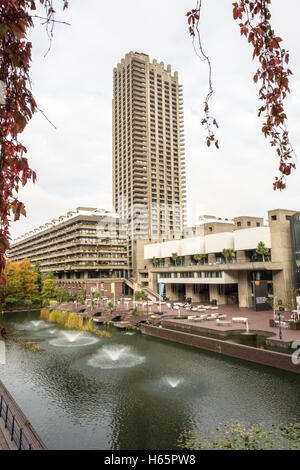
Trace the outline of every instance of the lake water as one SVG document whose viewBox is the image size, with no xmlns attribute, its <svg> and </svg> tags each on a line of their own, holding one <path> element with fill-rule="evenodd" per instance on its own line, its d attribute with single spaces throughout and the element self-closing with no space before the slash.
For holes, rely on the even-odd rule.
<svg viewBox="0 0 300 470">
<path fill-rule="evenodd" d="M 273 424 L 300 421 L 300 376 L 173 343 L 154 339 L 137 333 L 130 333 L 111 329 L 112 339 L 99 338 L 91 334 L 65 330 L 56 325 L 40 321 L 38 312 L 9 313 L 1 321 L 6 326 L 10 340 L 7 349 L 7 365 L 0 365 L 0 377 L 19 404 L 49 449 L 86 449 L 167 450 L 176 449 L 176 441 L 182 431 L 190 429 L 202 430 L 213 429 L 220 423 L 236 419 L 244 423 L 260 423 Z M 22 349 L 21 343 L 28 340 L 39 342 L 46 352 L 32 352 Z"/>
</svg>

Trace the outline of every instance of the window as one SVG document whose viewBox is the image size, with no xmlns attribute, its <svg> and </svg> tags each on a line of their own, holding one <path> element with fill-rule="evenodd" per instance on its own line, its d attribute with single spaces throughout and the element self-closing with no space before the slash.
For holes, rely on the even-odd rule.
<svg viewBox="0 0 300 470">
<path fill-rule="evenodd" d="M 276 215 L 272 215 L 271 217 L 272 221 L 276 221 L 277 220 L 277 216 Z"/>
<path fill-rule="evenodd" d="M 260 227 L 260 222 L 256 222 L 256 227 Z"/>
<path fill-rule="evenodd" d="M 238 228 L 239 227 L 243 224 L 239 221 L 237 223 Z"/>
<path fill-rule="evenodd" d="M 251 226 L 251 222 L 249 221 L 247 221 L 247 226 Z"/>
</svg>

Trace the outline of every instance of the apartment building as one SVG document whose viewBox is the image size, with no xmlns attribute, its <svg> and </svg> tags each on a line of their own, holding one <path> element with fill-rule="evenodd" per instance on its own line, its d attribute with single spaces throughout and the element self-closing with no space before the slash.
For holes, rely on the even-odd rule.
<svg viewBox="0 0 300 470">
<path fill-rule="evenodd" d="M 181 300 L 191 296 L 193 301 L 210 301 L 214 299 L 220 304 L 237 304 L 242 307 L 253 307 L 253 283 L 260 281 L 266 281 L 269 299 L 275 296 L 283 301 L 292 293 L 300 292 L 300 212 L 279 209 L 268 211 L 268 224 L 264 224 L 263 219 L 254 217 L 238 217 L 224 223 L 223 219 L 211 218 L 202 220 L 202 226 L 198 225 L 198 231 L 202 235 L 196 234 L 183 239 L 149 244 L 144 247 L 144 266 L 140 266 L 139 273 L 139 281 L 157 292 L 164 292 L 167 298 L 171 300 Z M 269 251 L 267 255 L 258 254 L 256 250 L 261 241 Z M 231 250 L 232 257 L 225 259 L 223 253 L 223 248 Z M 202 255 L 198 260 L 195 254 Z"/>
<path fill-rule="evenodd" d="M 8 252 L 8 258 L 13 261 L 18 261 L 27 257 L 33 263 L 40 263 L 40 272 L 47 272 L 52 271 L 57 279 L 59 284 L 74 292 L 82 288 L 91 288 L 104 291 L 109 291 L 111 282 L 115 281 L 118 286 L 117 290 L 120 294 L 122 290 L 122 280 L 128 278 L 127 237 L 126 225 L 119 215 L 102 209 L 79 207 L 74 211 L 68 212 L 65 216 L 61 216 L 15 239 Z"/>
<path fill-rule="evenodd" d="M 120 216 L 128 221 L 129 253 L 129 262 L 132 276 L 136 275 L 135 247 L 134 240 L 161 240 L 175 234 L 181 235 L 184 223 L 186 197 L 182 85 L 178 84 L 178 72 L 172 73 L 170 64 L 165 67 L 163 62 L 158 63 L 155 58 L 151 63 L 148 54 L 130 51 L 113 70 L 113 99 L 112 103 L 113 115 L 113 207 Z"/>
</svg>

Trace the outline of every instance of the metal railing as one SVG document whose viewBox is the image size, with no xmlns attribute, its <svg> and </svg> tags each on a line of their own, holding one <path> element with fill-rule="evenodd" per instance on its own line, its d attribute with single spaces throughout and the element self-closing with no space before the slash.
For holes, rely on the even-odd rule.
<svg viewBox="0 0 300 470">
<path fill-rule="evenodd" d="M 0 418 L 2 418 L 5 424 L 5 428 L 9 431 L 11 440 L 16 444 L 18 450 L 32 450 L 32 443 L 28 439 L 22 428 L 18 422 L 15 416 L 10 409 L 8 404 L 5 399 L 3 395 L 0 395 Z"/>
<path fill-rule="evenodd" d="M 244 259 L 232 259 L 227 261 L 223 260 L 216 261 L 212 262 L 205 261 L 197 263 L 196 261 L 191 261 L 193 262 L 188 261 L 177 263 L 171 262 L 169 266 L 163 263 L 158 263 L 157 265 L 153 265 L 153 268 L 165 268 L 188 267 L 197 267 L 201 268 L 201 266 L 220 266 L 240 264 L 245 264 L 264 263 L 268 263 L 272 262 L 271 256 L 265 258 L 265 260 L 261 259 L 254 258 Z"/>
</svg>

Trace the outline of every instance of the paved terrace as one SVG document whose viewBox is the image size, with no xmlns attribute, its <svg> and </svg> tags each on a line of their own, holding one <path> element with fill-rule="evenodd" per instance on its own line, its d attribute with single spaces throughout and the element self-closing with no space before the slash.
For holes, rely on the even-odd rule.
<svg viewBox="0 0 300 470">
<path fill-rule="evenodd" d="M 269 322 L 273 317 L 273 310 L 258 312 L 252 309 L 243 308 L 233 305 L 226 305 L 224 306 L 219 306 L 217 310 L 211 310 L 211 313 L 218 313 L 222 315 L 226 315 L 226 320 L 233 323 L 225 326 L 217 324 L 215 320 L 208 320 L 196 321 L 185 319 L 166 319 L 162 322 L 163 326 L 174 326 L 178 325 L 187 329 L 192 329 L 201 332 L 201 331 L 222 336 L 226 336 L 236 332 L 242 332 L 246 330 L 246 324 L 232 322 L 233 317 L 237 317 L 248 318 L 248 327 L 251 332 L 264 335 L 269 337 L 268 343 L 275 346 L 287 348 L 294 340 L 300 340 L 300 330 L 294 330 L 281 328 L 282 334 L 282 339 L 279 338 L 279 327 L 269 327 Z M 282 312 L 281 319 L 290 319 L 291 312 Z M 183 315 L 199 315 L 197 312 L 185 311 Z M 209 309 L 204 313 L 210 313 Z M 183 314 L 183 309 L 180 313 Z"/>
<path fill-rule="evenodd" d="M 186 330 L 190 329 L 223 336 L 227 336 L 234 332 L 245 331 L 247 325 L 240 323 L 232 323 L 229 325 L 221 325 L 217 324 L 216 320 L 207 320 L 195 321 L 187 319 L 181 319 L 180 316 L 199 316 L 203 314 L 217 313 L 221 315 L 226 315 L 226 321 L 231 322 L 233 317 L 239 317 L 248 318 L 248 322 L 249 330 L 258 334 L 269 336 L 268 343 L 279 347 L 287 348 L 294 340 L 300 340 L 300 330 L 294 330 L 282 328 L 282 339 L 279 338 L 279 327 L 269 327 L 269 320 L 273 318 L 273 310 L 258 312 L 252 309 L 239 307 L 235 305 L 224 305 L 212 310 L 209 304 L 202 304 L 207 310 L 199 312 L 185 309 L 181 305 L 178 310 L 168 306 L 170 303 L 160 302 L 148 302 L 148 307 L 146 302 L 133 302 L 131 298 L 127 297 L 120 300 L 113 312 L 110 312 L 107 305 L 107 301 L 100 300 L 96 301 L 93 307 L 89 301 L 87 305 L 77 303 L 65 303 L 60 305 L 59 309 L 71 312 L 75 312 L 99 322 L 116 322 L 116 327 L 120 321 L 124 326 L 135 326 L 142 322 L 148 322 L 154 324 L 161 323 L 164 327 L 173 326 L 184 327 Z M 282 319 L 286 320 L 291 318 L 291 312 L 282 312 Z M 131 309 L 138 306 L 139 314 L 133 317 Z M 191 307 L 197 307 L 200 303 L 192 303 Z"/>
</svg>

